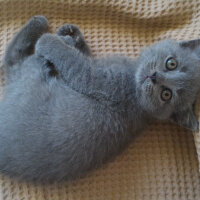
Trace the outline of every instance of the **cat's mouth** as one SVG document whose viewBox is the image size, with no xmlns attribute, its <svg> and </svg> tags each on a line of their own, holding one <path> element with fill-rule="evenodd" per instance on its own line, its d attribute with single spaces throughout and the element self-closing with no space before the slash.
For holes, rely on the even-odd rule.
<svg viewBox="0 0 200 200">
<path fill-rule="evenodd" d="M 150 75 L 146 75 L 143 80 L 142 83 L 142 84 L 148 79 L 150 79 L 152 83 L 154 83 L 155 85 L 156 81 L 156 76 L 157 72 L 154 72 L 153 74 L 149 76 Z"/>
</svg>

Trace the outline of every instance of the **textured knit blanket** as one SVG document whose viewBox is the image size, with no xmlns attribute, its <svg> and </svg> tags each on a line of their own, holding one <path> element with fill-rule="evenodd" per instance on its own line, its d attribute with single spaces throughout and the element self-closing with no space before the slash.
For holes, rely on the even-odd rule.
<svg viewBox="0 0 200 200">
<path fill-rule="evenodd" d="M 198 156 L 200 159 L 200 134 L 191 132 L 170 123 L 156 123 L 151 126 L 134 142 L 120 155 L 110 163 L 106 164 L 101 168 L 90 173 L 83 179 L 68 183 L 66 182 L 58 184 L 48 185 L 34 185 L 30 183 L 22 183 L 0 175 L 0 200 L 93 200 L 200 200 L 200 181 L 198 165 Z M 180 40 L 184 40 L 200 38 L 200 0 L 158 0 L 71 0 L 67 1 L 61 0 L 0 0 L 0 58 L 2 58 L 3 53 L 8 42 L 19 29 L 31 16 L 40 14 L 44 15 L 49 19 L 51 31 L 55 32 L 59 26 L 65 23 L 73 23 L 78 25 L 83 32 L 92 50 L 93 56 L 101 56 L 109 54 L 118 54 L 127 55 L 133 57 L 137 56 L 143 48 L 157 41 L 168 38 Z M 4 82 L 4 77 L 1 69 L 0 80 L 0 93 L 2 93 Z M 198 108 L 199 102 L 196 108 L 198 114 Z"/>
</svg>

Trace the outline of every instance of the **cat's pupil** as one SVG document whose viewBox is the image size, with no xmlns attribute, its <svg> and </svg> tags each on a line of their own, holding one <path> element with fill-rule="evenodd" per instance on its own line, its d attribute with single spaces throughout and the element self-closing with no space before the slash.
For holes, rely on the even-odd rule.
<svg viewBox="0 0 200 200">
<path fill-rule="evenodd" d="M 169 58 L 166 63 L 166 68 L 169 70 L 173 70 L 177 67 L 177 63 L 175 59 L 173 58 Z"/>
<path fill-rule="evenodd" d="M 172 96 L 172 91 L 171 90 L 166 88 L 167 89 L 164 89 L 161 93 L 161 99 L 164 101 L 170 100 Z"/>
</svg>

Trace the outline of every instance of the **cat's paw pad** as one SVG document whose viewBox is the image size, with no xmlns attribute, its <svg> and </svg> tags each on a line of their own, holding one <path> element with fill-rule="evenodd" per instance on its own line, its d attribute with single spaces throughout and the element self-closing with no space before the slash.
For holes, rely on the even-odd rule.
<svg viewBox="0 0 200 200">
<path fill-rule="evenodd" d="M 82 37 L 82 34 L 78 27 L 75 25 L 70 24 L 66 24 L 62 26 L 61 26 L 58 31 L 57 34 L 61 36 L 70 36 L 78 42 Z"/>
<path fill-rule="evenodd" d="M 87 55 L 91 55 L 91 54 L 90 50 L 85 41 L 84 37 L 82 33 L 76 25 L 70 24 L 65 24 L 58 29 L 57 33 L 60 38 L 64 40 L 65 43 L 76 48 L 82 52 L 83 53 Z"/>
</svg>

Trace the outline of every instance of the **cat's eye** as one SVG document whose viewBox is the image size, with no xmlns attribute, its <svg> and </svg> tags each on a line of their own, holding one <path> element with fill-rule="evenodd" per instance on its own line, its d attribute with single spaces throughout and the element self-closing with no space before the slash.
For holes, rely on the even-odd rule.
<svg viewBox="0 0 200 200">
<path fill-rule="evenodd" d="M 167 101 L 171 99 L 172 95 L 172 91 L 170 89 L 166 88 L 162 90 L 161 94 L 161 98 L 163 101 Z"/>
<path fill-rule="evenodd" d="M 173 70 L 177 68 L 177 61 L 175 59 L 171 57 L 172 58 L 167 59 L 166 64 L 166 68 L 169 70 Z"/>
</svg>

